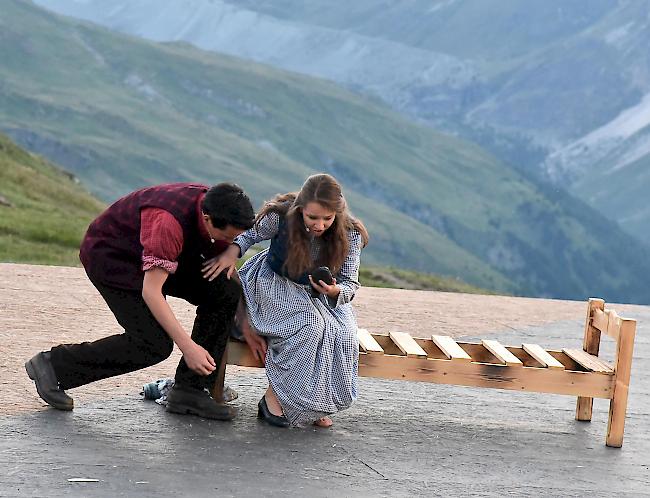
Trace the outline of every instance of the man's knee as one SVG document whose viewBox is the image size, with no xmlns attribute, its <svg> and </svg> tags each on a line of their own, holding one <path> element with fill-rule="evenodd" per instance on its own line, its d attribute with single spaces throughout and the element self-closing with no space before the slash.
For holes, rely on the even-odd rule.
<svg viewBox="0 0 650 498">
<path fill-rule="evenodd" d="M 227 279 L 224 271 L 219 276 L 209 283 L 207 287 L 207 294 L 201 305 L 207 308 L 216 308 L 223 309 L 236 307 L 242 294 L 242 289 L 240 283 L 234 278 Z"/>
<path fill-rule="evenodd" d="M 173 341 L 169 338 L 165 338 L 154 343 L 147 343 L 139 345 L 139 347 L 143 354 L 144 361 L 148 366 L 152 366 L 161 362 L 168 358 L 172 354 L 174 345 Z"/>
</svg>

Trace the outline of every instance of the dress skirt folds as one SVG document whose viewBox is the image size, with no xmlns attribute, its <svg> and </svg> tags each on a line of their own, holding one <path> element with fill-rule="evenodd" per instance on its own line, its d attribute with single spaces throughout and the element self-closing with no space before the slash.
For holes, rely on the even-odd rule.
<svg viewBox="0 0 650 498">
<path fill-rule="evenodd" d="M 313 299 L 310 295 L 310 286 L 302 285 L 274 272 L 267 262 L 268 249 L 257 254 L 248 260 L 239 271 L 250 320 L 261 336 L 267 338 L 266 372 L 271 386 L 277 396 L 290 423 L 295 426 L 305 426 L 324 416 L 346 409 L 354 402 L 357 395 L 358 345 L 354 312 L 350 302 L 358 286 L 357 279 L 359 255 L 361 248 L 361 241 L 358 233 L 352 232 L 350 236 L 351 254 L 336 279 L 343 289 L 337 302 L 322 296 Z"/>
</svg>

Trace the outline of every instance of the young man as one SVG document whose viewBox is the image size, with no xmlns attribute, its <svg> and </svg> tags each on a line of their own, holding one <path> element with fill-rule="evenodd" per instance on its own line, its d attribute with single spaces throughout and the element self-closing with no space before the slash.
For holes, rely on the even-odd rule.
<svg viewBox="0 0 650 498">
<path fill-rule="evenodd" d="M 205 185 L 178 183 L 155 186 L 136 191 L 118 200 L 91 223 L 81 245 L 80 258 L 88 276 L 110 308 L 125 332 L 92 342 L 60 345 L 34 356 L 25 365 L 29 377 L 35 381 L 38 394 L 46 402 L 59 410 L 73 410 L 73 400 L 64 390 L 150 366 L 168 358 L 175 342 L 183 354 L 176 371 L 175 384 L 168 396 L 167 411 L 192 414 L 211 419 L 230 420 L 237 414 L 234 407 L 215 401 L 207 390 L 213 385 L 222 359 L 242 290 L 236 279 L 230 279 L 216 258 L 243 231 L 253 226 L 254 212 L 249 198 L 238 185 L 223 183 L 209 188 Z M 191 338 L 184 330 L 165 299 L 167 295 L 180 297 L 197 306 Z"/>
</svg>

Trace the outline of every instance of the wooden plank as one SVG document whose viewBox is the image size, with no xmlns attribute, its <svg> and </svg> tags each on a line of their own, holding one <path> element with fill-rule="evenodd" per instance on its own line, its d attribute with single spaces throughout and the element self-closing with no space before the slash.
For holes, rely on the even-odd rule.
<svg viewBox="0 0 650 498">
<path fill-rule="evenodd" d="M 453 338 L 449 336 L 433 335 L 432 334 L 431 339 L 446 356 L 449 359 L 455 361 L 471 361 L 471 358 Z"/>
<path fill-rule="evenodd" d="M 427 354 L 415 341 L 408 333 L 400 332 L 390 332 L 389 335 L 390 338 L 404 354 L 408 357 L 422 357 L 426 358 Z"/>
<path fill-rule="evenodd" d="M 592 320 L 591 325 L 602 332 L 606 332 L 608 325 L 608 314 L 604 310 L 598 309 L 593 309 L 593 316 Z"/>
<path fill-rule="evenodd" d="M 564 365 L 551 355 L 543 348 L 537 344 L 525 343 L 521 345 L 525 351 L 537 361 L 547 368 L 552 369 L 564 370 Z"/>
<path fill-rule="evenodd" d="M 523 363 L 515 356 L 496 340 L 482 340 L 481 342 L 483 346 L 495 356 L 496 356 L 499 361 L 507 366 L 523 366 Z"/>
<path fill-rule="evenodd" d="M 593 355 L 598 356 L 599 352 L 601 333 L 598 328 L 594 326 L 593 321 L 595 315 L 604 312 L 605 306 L 604 300 L 597 298 L 589 298 L 588 303 L 584 331 L 583 350 Z M 576 405 L 576 420 L 583 421 L 590 421 L 592 417 L 593 399 L 586 397 L 578 397 Z"/>
<path fill-rule="evenodd" d="M 365 352 L 369 354 L 383 354 L 384 351 L 371 334 L 367 330 L 362 328 L 357 328 L 357 334 L 359 345 L 363 350 Z"/>
<path fill-rule="evenodd" d="M 598 375 L 588 372 L 580 372 L 565 370 L 521 367 L 523 368 L 514 368 L 503 365 L 473 362 L 453 362 L 446 359 L 416 358 L 385 354 L 387 355 L 362 355 L 359 359 L 359 376 L 467 386 L 570 395 L 610 399 L 612 398 L 614 380 L 612 376 Z"/>
<path fill-rule="evenodd" d="M 619 335 L 622 322 L 622 319 L 617 314 L 614 310 L 609 310 L 607 314 L 608 314 L 608 322 L 606 330 L 604 332 L 610 337 L 615 340 L 618 340 Z"/>
<path fill-rule="evenodd" d="M 623 442 L 625 419 L 626 415 L 628 395 L 635 336 L 636 330 L 636 321 L 624 319 L 622 322 L 620 332 L 620 338 L 618 342 L 616 356 L 617 360 L 614 381 L 614 391 L 613 396 L 610 402 L 608 424 L 606 438 L 606 445 L 613 447 L 621 447 Z"/>
<path fill-rule="evenodd" d="M 446 359 L 419 358 L 391 355 L 366 354 L 359 357 L 359 375 L 365 377 L 406 380 L 443 384 L 558 394 L 611 399 L 614 391 L 614 377 L 609 375 L 596 375 L 592 373 L 563 370 L 553 370 L 538 368 L 512 368 L 502 365 L 460 361 L 452 362 Z M 242 366 L 263 367 L 261 363 L 254 359 L 246 343 L 230 340 L 228 346 L 228 363 Z"/>
<path fill-rule="evenodd" d="M 227 362 L 230 364 L 249 367 L 258 367 L 262 368 L 265 366 L 255 358 L 247 344 L 237 340 L 230 339 L 227 346 Z"/>
<path fill-rule="evenodd" d="M 607 362 L 596 356 L 592 355 L 580 349 L 568 349 L 564 348 L 562 351 L 575 361 L 586 369 L 593 372 L 603 374 L 611 375 L 614 371 L 613 367 Z"/>
</svg>

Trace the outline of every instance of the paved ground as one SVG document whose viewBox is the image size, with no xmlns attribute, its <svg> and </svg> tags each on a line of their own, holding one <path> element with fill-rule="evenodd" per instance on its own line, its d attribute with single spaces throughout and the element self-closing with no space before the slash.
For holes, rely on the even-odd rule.
<svg viewBox="0 0 650 498">
<path fill-rule="evenodd" d="M 231 424 L 169 415 L 160 406 L 141 400 L 138 394 L 141 383 L 172 374 L 178 356 L 147 370 L 72 390 L 77 408 L 71 413 L 57 412 L 42 405 L 21 366 L 34 352 L 57 343 L 93 339 L 118 330 L 114 320 L 79 269 L 0 264 L 0 435 L 0 496 L 494 496 L 498 495 L 595 496 L 650 496 L 650 471 L 650 379 L 642 374 L 650 368 L 650 306 L 615 306 L 623 314 L 639 320 L 625 440 L 622 450 L 604 446 L 608 402 L 596 399 L 592 423 L 573 421 L 575 399 L 571 397 L 368 379 L 360 379 L 360 398 L 353 408 L 336 417 L 333 429 L 279 430 L 257 422 L 255 406 L 266 385 L 262 370 L 229 367 L 228 383 L 239 391 L 240 416 Z M 580 347 L 586 304 L 575 302 L 362 288 L 356 301 L 360 325 L 372 331 L 405 330 L 424 337 L 433 331 L 466 338 L 494 336 L 506 344 L 537 342 L 548 347 Z M 177 300 L 173 305 L 185 323 L 191 323 L 192 309 Z M 612 355 L 611 341 L 604 339 L 604 355 Z M 75 478 L 98 479 L 94 482 L 69 482 Z"/>
</svg>

